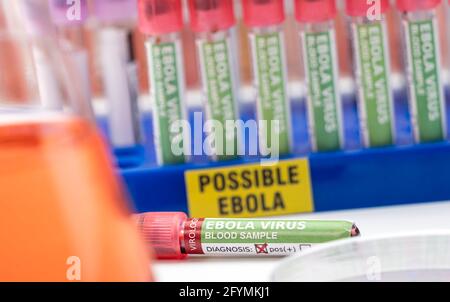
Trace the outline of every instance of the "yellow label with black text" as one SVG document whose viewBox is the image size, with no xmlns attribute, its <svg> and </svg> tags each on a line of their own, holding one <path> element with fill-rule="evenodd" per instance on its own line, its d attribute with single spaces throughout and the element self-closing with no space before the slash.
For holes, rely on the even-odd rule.
<svg viewBox="0 0 450 302">
<path fill-rule="evenodd" d="M 207 217 L 216 218 L 220 217 L 243 218 L 280 215 L 298 213 L 312 212 L 314 209 L 309 168 L 309 163 L 307 159 L 296 159 L 292 160 L 286 160 L 270 165 L 253 164 L 197 170 L 186 171 L 185 177 L 189 208 L 191 217 Z"/>
</svg>

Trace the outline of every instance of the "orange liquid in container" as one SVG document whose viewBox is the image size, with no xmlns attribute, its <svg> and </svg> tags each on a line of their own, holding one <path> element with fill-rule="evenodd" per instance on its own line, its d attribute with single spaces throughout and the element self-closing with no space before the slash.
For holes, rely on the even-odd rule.
<svg viewBox="0 0 450 302">
<path fill-rule="evenodd" d="M 6 117 L 0 117 L 0 281 L 151 281 L 149 257 L 130 217 L 130 213 L 120 184 L 116 178 L 106 149 L 101 139 L 92 127 L 80 119 L 60 115 L 19 121 Z"/>
</svg>

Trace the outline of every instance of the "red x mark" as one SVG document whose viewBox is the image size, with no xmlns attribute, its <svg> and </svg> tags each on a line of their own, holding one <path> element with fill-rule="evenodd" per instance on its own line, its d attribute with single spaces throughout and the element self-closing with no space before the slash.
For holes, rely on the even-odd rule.
<svg viewBox="0 0 450 302">
<path fill-rule="evenodd" d="M 268 254 L 268 248 L 267 250 L 268 244 L 266 243 L 264 244 L 255 244 L 256 253 L 259 254 Z"/>
</svg>

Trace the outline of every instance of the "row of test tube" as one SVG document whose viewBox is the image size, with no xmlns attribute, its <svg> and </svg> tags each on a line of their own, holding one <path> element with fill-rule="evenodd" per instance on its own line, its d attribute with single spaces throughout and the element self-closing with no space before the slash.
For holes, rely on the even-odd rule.
<svg viewBox="0 0 450 302">
<path fill-rule="evenodd" d="M 342 103 L 338 82 L 338 61 L 335 30 L 336 0 L 295 0 L 295 16 L 299 26 L 307 87 L 307 100 L 309 133 L 314 151 L 334 151 L 344 148 Z M 360 125 L 364 145 L 368 147 L 395 145 L 395 129 L 394 98 L 391 80 L 386 12 L 390 9 L 388 0 L 372 1 L 346 0 L 346 12 L 350 19 L 351 35 L 357 88 Z M 244 23 L 250 30 L 251 58 L 253 65 L 254 82 L 257 93 L 257 117 L 259 121 L 277 121 L 277 129 L 273 132 L 270 125 L 259 134 L 260 152 L 264 155 L 273 135 L 277 135 L 280 154 L 289 154 L 292 150 L 292 126 L 287 88 L 287 73 L 284 36 L 282 28 L 285 18 L 283 1 L 257 0 L 243 0 Z M 441 4 L 440 0 L 420 1 L 396 0 L 396 6 L 402 18 L 410 104 L 414 134 L 417 142 L 426 142 L 444 140 L 446 136 L 445 100 L 441 74 L 441 64 L 439 38 L 436 15 L 436 8 Z M 233 13 L 232 1 L 209 1 L 193 0 L 189 2 L 190 24 L 192 30 L 197 33 L 197 45 L 207 118 L 217 120 L 225 124 L 227 120 L 236 120 L 238 116 L 236 86 L 237 80 L 232 38 L 235 21 Z M 150 78 L 163 80 L 166 75 L 160 73 L 164 68 L 164 60 L 176 63 L 178 75 L 183 75 L 180 36 L 176 34 L 183 26 L 180 1 L 144 1 L 140 1 L 140 30 L 149 36 Z M 164 97 L 164 85 L 153 80 L 152 96 L 154 100 L 156 137 L 159 162 L 163 164 L 184 161 L 182 157 L 177 159 L 164 157 L 172 141 L 168 133 L 170 120 L 183 119 L 183 78 L 178 78 L 178 102 L 173 98 Z M 223 145 L 240 146 L 239 132 L 225 127 Z M 167 118 L 167 108 L 176 108 L 177 115 Z M 182 133 L 171 133 L 180 138 Z M 175 103 L 168 104 L 169 99 Z"/>
<path fill-rule="evenodd" d="M 189 162 L 191 143 L 182 127 L 173 127 L 177 121 L 188 121 L 183 48 L 181 34 L 185 26 L 183 0 L 94 0 L 94 13 L 102 25 L 99 34 L 99 48 L 102 77 L 109 109 L 108 119 L 112 144 L 117 147 L 139 145 L 142 141 L 138 103 L 138 80 L 132 38 L 137 11 L 140 31 L 146 36 L 146 49 L 153 114 L 153 131 L 158 164 L 164 165 Z M 389 38 L 386 21 L 386 12 L 390 9 L 397 9 L 401 15 L 407 78 L 409 86 L 409 101 L 414 135 L 417 142 L 439 141 L 446 139 L 445 95 L 441 75 L 440 41 L 435 10 L 443 0 L 395 0 L 395 7 L 390 7 L 390 1 L 345 0 L 346 13 L 349 18 L 360 128 L 365 147 L 389 146 L 395 144 L 394 94 L 392 89 Z M 242 148 L 241 133 L 234 122 L 229 128 L 227 122 L 239 120 L 239 69 L 236 49 L 235 18 L 232 0 L 187 0 L 190 28 L 196 35 L 197 54 L 202 85 L 205 120 L 214 120 L 224 126 L 221 138 L 216 137 L 212 145 L 212 160 L 236 159 Z M 298 24 L 307 90 L 307 114 L 310 140 L 314 151 L 335 151 L 345 148 L 342 106 L 342 96 L 340 92 L 335 20 L 337 12 L 335 0 L 295 0 L 295 18 Z M 257 121 L 268 121 L 264 126 L 259 126 L 259 154 L 267 154 L 276 136 L 280 156 L 293 152 L 293 132 L 290 105 L 284 31 L 285 13 L 284 0 L 242 0 L 244 24 L 248 27 L 256 97 Z M 62 35 L 73 35 L 78 29 L 68 17 L 66 0 L 50 0 L 52 16 Z M 80 82 L 89 98 L 89 75 L 86 55 L 76 51 L 73 58 L 84 75 Z M 81 1 L 81 24 L 87 14 L 87 1 Z M 51 102 L 60 98 L 50 94 L 56 89 L 44 88 L 50 95 L 43 98 Z M 172 151 L 175 143 L 185 151 L 177 154 Z M 45 64 L 41 64 L 41 78 L 46 79 Z M 215 149 L 228 150 L 232 152 L 218 153 Z M 46 80 L 42 86 L 53 82 Z"/>
</svg>

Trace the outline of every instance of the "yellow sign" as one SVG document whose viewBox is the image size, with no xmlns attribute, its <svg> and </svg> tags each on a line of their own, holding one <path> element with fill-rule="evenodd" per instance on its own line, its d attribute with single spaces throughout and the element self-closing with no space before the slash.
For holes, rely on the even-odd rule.
<svg viewBox="0 0 450 302">
<path fill-rule="evenodd" d="M 268 216 L 310 212 L 314 210 L 308 159 L 296 159 L 281 161 L 272 165 L 251 164 L 200 170 L 187 171 L 185 177 L 189 208 L 191 217 L 229 217 L 238 218 Z"/>
</svg>

